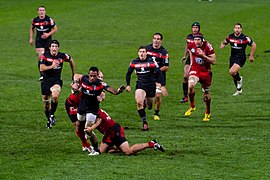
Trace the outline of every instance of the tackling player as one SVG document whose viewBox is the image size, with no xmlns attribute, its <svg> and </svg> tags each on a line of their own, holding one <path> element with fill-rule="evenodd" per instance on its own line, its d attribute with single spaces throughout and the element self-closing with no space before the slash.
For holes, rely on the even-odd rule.
<svg viewBox="0 0 270 180">
<path fill-rule="evenodd" d="M 124 129 L 121 125 L 117 123 L 110 117 L 108 113 L 101 109 L 99 109 L 98 112 L 100 118 L 96 120 L 96 121 L 92 126 L 88 126 L 85 130 L 86 132 L 90 133 L 95 129 L 96 129 L 101 133 L 104 135 L 102 141 L 100 145 L 100 152 L 103 153 L 107 152 L 113 148 L 115 146 L 123 153 L 126 155 L 133 155 L 147 148 L 152 148 L 157 149 L 163 152 L 165 151 L 162 145 L 159 144 L 155 139 L 146 143 L 136 144 L 130 146 L 126 138 L 125 139 Z"/>
</svg>

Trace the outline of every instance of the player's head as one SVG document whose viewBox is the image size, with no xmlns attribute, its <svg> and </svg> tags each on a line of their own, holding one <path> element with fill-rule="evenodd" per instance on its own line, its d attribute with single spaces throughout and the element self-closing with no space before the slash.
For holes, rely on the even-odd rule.
<svg viewBox="0 0 270 180">
<path fill-rule="evenodd" d="M 92 66 L 91 68 L 90 66 L 89 73 L 89 82 L 92 83 L 90 82 L 95 82 L 98 78 L 99 69 L 96 67 Z"/>
<path fill-rule="evenodd" d="M 234 33 L 237 37 L 238 36 L 242 33 L 242 24 L 240 23 L 236 23 L 234 26 Z"/>
<path fill-rule="evenodd" d="M 103 82 L 103 74 L 100 70 L 98 74 L 98 79 L 102 80 Z"/>
<path fill-rule="evenodd" d="M 146 46 L 140 46 L 138 49 L 138 55 L 140 60 L 145 60 L 147 56 L 147 51 Z"/>
<path fill-rule="evenodd" d="M 193 22 L 191 26 L 192 32 L 194 34 L 196 34 L 200 32 L 200 23 L 198 22 Z"/>
<path fill-rule="evenodd" d="M 203 44 L 203 40 L 204 40 L 203 36 L 199 34 L 195 34 L 197 35 L 194 35 L 194 42 L 197 47 L 199 47 Z"/>
<path fill-rule="evenodd" d="M 49 45 L 49 48 L 52 55 L 57 55 L 58 51 L 60 47 L 60 43 L 56 40 L 52 40 Z"/>
<path fill-rule="evenodd" d="M 153 36 L 153 46 L 155 49 L 159 49 L 160 48 L 162 44 L 163 36 L 161 33 L 155 33 Z"/>
<path fill-rule="evenodd" d="M 37 10 L 38 11 L 38 15 L 43 18 L 45 17 L 46 12 L 46 8 L 43 6 L 39 6 Z"/>
</svg>

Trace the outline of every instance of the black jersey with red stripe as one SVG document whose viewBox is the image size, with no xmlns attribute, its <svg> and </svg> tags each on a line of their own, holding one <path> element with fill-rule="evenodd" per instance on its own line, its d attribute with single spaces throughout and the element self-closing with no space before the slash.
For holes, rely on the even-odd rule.
<svg viewBox="0 0 270 180">
<path fill-rule="evenodd" d="M 94 82 L 89 82 L 89 76 L 87 75 L 83 75 L 81 79 L 80 84 L 82 89 L 82 93 L 81 100 L 78 111 L 81 115 L 82 114 L 89 112 L 95 111 L 96 114 L 99 107 L 99 103 L 100 103 L 97 98 L 102 92 L 104 90 L 108 90 L 106 89 L 110 86 L 109 85 L 102 81 L 98 79 Z"/>
<path fill-rule="evenodd" d="M 155 86 L 155 82 L 154 75 L 155 71 L 158 75 L 159 77 L 159 81 L 163 86 L 164 84 L 164 78 L 162 74 L 156 61 L 152 61 L 154 60 L 151 58 L 146 58 L 145 60 L 141 60 L 138 58 L 130 62 L 130 63 L 126 76 L 126 81 L 127 85 L 130 85 L 130 77 L 134 70 L 137 76 L 137 85 L 148 87 L 152 87 Z"/>
<path fill-rule="evenodd" d="M 231 47 L 231 56 L 236 57 L 246 57 L 246 56 L 245 52 L 247 45 L 251 46 L 253 42 L 252 39 L 247 36 L 243 34 L 237 37 L 234 33 L 231 34 L 226 37 L 227 44 L 228 43 L 230 43 Z"/>
<path fill-rule="evenodd" d="M 53 19 L 46 15 L 43 19 L 40 19 L 39 16 L 38 16 L 32 20 L 32 26 L 36 28 L 36 39 L 41 39 L 41 36 L 43 33 L 44 32 L 48 33 L 49 32 L 55 27 L 55 23 Z"/>
<path fill-rule="evenodd" d="M 53 79 L 57 80 L 61 79 L 61 74 L 64 62 L 70 62 L 71 58 L 71 56 L 67 54 L 59 52 L 58 53 L 56 56 L 54 56 L 49 52 L 51 51 L 47 51 L 40 57 L 41 59 L 41 63 L 39 64 L 43 64 L 47 66 L 51 66 L 53 62 L 54 61 L 58 61 L 60 65 L 52 69 L 47 70 L 43 72 L 44 81 Z"/>
<path fill-rule="evenodd" d="M 169 56 L 167 51 L 162 45 L 159 49 L 155 49 L 153 46 L 153 44 L 149 44 L 151 45 L 147 45 L 146 48 L 147 52 L 147 56 L 151 58 L 158 63 L 158 64 L 160 68 L 164 66 L 169 66 Z"/>
</svg>

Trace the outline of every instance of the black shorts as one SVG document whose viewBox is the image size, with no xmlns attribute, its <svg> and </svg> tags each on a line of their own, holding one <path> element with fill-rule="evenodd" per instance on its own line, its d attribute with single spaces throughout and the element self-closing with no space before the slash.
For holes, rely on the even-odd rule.
<svg viewBox="0 0 270 180">
<path fill-rule="evenodd" d="M 243 57 L 236 57 L 232 56 L 230 57 L 230 61 L 229 68 L 231 68 L 235 62 L 237 64 L 242 68 L 243 67 L 246 61 L 246 57 L 241 56 Z"/>
<path fill-rule="evenodd" d="M 164 71 L 160 72 L 162 73 L 164 80 L 164 87 L 166 84 L 166 72 L 162 72 Z M 158 79 L 159 77 L 157 73 L 154 73 L 155 82 L 159 83 L 158 82 Z"/>
<path fill-rule="evenodd" d="M 116 123 L 112 128 L 109 133 L 108 133 L 103 137 L 102 142 L 105 143 L 111 147 L 115 146 L 118 147 L 123 143 L 127 141 L 125 137 L 124 130 L 124 129 L 120 124 Z"/>
<path fill-rule="evenodd" d="M 190 65 L 190 55 L 188 54 L 186 58 L 185 65 Z"/>
<path fill-rule="evenodd" d="M 51 37 L 46 39 L 36 38 L 35 45 L 36 48 L 44 48 L 45 50 L 49 50 L 49 46 L 51 41 L 52 41 L 52 38 Z"/>
<path fill-rule="evenodd" d="M 62 87 L 62 85 L 63 83 L 61 79 L 59 80 L 55 80 L 49 81 L 43 80 L 41 83 L 41 91 L 42 95 L 51 95 L 52 92 L 51 92 L 50 88 L 55 85 L 57 84 L 60 85 L 61 89 Z"/>
<path fill-rule="evenodd" d="M 153 86 L 148 86 L 150 87 L 143 86 L 136 84 L 136 89 L 143 89 L 146 93 L 146 97 L 152 98 L 155 97 L 156 91 L 156 86 L 155 85 Z"/>
<path fill-rule="evenodd" d="M 71 122 L 74 123 L 77 121 L 77 108 L 75 108 L 71 105 L 69 104 L 71 103 L 68 103 L 67 99 L 65 103 L 65 108 Z"/>
</svg>

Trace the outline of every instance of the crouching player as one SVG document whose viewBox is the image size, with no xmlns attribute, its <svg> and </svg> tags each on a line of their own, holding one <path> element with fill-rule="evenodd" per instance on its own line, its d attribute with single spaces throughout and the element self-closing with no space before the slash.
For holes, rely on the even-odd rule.
<svg viewBox="0 0 270 180">
<path fill-rule="evenodd" d="M 90 126 L 86 127 L 85 132 L 89 133 L 93 132 L 94 129 L 96 129 L 101 133 L 104 135 L 102 141 L 100 145 L 100 153 L 103 153 L 108 152 L 115 146 L 116 146 L 118 150 L 119 150 L 126 155 L 132 155 L 137 153 L 147 148 L 154 148 L 155 150 L 159 150 L 163 152 L 165 151 L 162 145 L 159 144 L 155 139 L 146 143 L 136 144 L 130 146 L 126 138 L 125 139 L 124 129 L 121 125 L 117 123 L 110 117 L 108 113 L 101 109 L 99 109 L 98 112 L 100 118 L 98 118 L 93 122 L 86 122 L 86 124 L 93 124 Z"/>
</svg>

